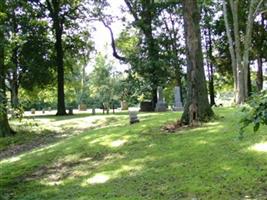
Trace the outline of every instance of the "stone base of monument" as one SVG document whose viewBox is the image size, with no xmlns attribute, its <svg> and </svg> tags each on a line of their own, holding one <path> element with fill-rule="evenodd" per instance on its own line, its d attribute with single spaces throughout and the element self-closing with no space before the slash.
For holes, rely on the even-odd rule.
<svg viewBox="0 0 267 200">
<path fill-rule="evenodd" d="M 139 118 L 138 120 L 137 112 L 133 111 L 129 112 L 129 120 L 130 124 L 132 124 L 140 122 Z"/>
<path fill-rule="evenodd" d="M 182 107 L 173 107 L 173 111 L 183 111 L 185 109 Z"/>
<path fill-rule="evenodd" d="M 174 111 L 183 111 L 184 109 L 182 105 L 182 103 L 176 103 L 176 105 L 174 105 L 173 110 Z"/>
<path fill-rule="evenodd" d="M 167 104 L 164 102 L 157 102 L 155 110 L 157 112 L 166 112 L 167 110 Z"/>
</svg>

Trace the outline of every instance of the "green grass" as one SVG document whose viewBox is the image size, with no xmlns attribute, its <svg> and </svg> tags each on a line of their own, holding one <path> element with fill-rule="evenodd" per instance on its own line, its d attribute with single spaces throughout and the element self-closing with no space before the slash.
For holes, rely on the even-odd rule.
<svg viewBox="0 0 267 200">
<path fill-rule="evenodd" d="M 168 134 L 161 131 L 162 124 L 177 119 L 179 114 L 175 113 L 141 114 L 141 122 L 133 125 L 127 125 L 127 115 L 112 116 L 114 121 L 106 123 L 104 117 L 100 123 L 100 125 L 91 130 L 87 130 L 81 134 L 73 135 L 41 148 L 26 152 L 20 155 L 6 159 L 0 161 L 0 199 L 18 199 L 22 200 L 43 199 L 52 199 L 57 200 L 64 199 L 91 200 L 112 199 L 116 200 L 129 199 L 251 199 L 266 199 L 267 193 L 267 140 L 266 127 L 262 127 L 256 135 L 248 128 L 244 139 L 240 141 L 238 137 L 238 123 L 240 114 L 236 109 L 224 108 L 215 111 L 221 117 L 216 121 L 205 124 L 201 127 L 194 129 L 188 129 L 172 134 Z M 49 123 L 54 122 L 56 118 L 50 117 Z"/>
</svg>

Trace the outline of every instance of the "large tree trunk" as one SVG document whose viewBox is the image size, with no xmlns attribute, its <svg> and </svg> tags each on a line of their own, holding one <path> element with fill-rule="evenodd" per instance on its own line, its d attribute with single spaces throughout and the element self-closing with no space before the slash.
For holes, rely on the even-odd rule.
<svg viewBox="0 0 267 200">
<path fill-rule="evenodd" d="M 201 43 L 200 26 L 199 27 L 200 20 L 200 16 L 197 4 L 197 0 L 183 0 L 183 7 L 184 25 L 186 42 L 187 62 L 187 99 L 184 111 L 181 119 L 182 123 L 192 125 L 196 122 L 201 121 L 208 121 L 214 114 L 209 104 L 204 71 L 203 60 L 203 56 L 201 47 Z"/>
<path fill-rule="evenodd" d="M 3 21 L 0 20 L 0 137 L 9 136 L 14 134 L 14 133 L 10 127 L 9 124 L 7 116 L 7 112 L 6 105 L 7 102 L 6 97 L 5 78 L 4 59 L 4 33 L 2 27 L 4 26 L 2 26 Z M 0 12 L 2 12 L 3 6 L 2 2 L 1 4 L 0 2 Z"/>
<path fill-rule="evenodd" d="M 56 48 L 57 56 L 56 60 L 57 64 L 57 69 L 58 87 L 58 96 L 57 111 L 57 115 L 66 115 L 65 101 L 64 88 L 64 68 L 63 57 L 62 38 L 62 30 L 57 30 L 56 33 Z"/>
<path fill-rule="evenodd" d="M 57 110 L 57 114 L 55 115 L 67 115 L 65 105 L 64 85 L 64 53 L 62 43 L 63 24 L 62 21 L 64 19 L 60 19 L 58 15 L 59 15 L 59 6 L 60 5 L 56 4 L 54 6 L 54 25 L 56 41 L 55 45 L 56 53 L 57 74 L 58 88 L 58 95 Z"/>
</svg>

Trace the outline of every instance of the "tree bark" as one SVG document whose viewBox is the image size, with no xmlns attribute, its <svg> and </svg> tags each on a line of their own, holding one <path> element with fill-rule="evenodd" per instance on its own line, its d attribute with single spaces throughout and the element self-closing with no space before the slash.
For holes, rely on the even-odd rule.
<svg viewBox="0 0 267 200">
<path fill-rule="evenodd" d="M 251 76 L 251 72 L 250 65 L 248 66 L 247 79 L 247 87 L 248 97 L 252 95 L 252 89 Z"/>
<path fill-rule="evenodd" d="M 225 25 L 227 37 L 229 46 L 229 50 L 231 58 L 231 63 L 233 74 L 234 84 L 235 102 L 237 102 L 237 70 L 236 57 L 235 53 L 234 46 L 233 38 L 232 38 L 230 26 L 228 18 L 226 3 L 226 1 L 223 1 L 223 12 Z"/>
<path fill-rule="evenodd" d="M 258 68 L 257 73 L 256 86 L 257 84 L 257 90 L 260 91 L 263 89 L 263 64 L 261 56 L 260 55 L 257 59 Z"/>
<path fill-rule="evenodd" d="M 206 28 L 204 31 L 205 40 L 206 56 L 206 61 L 208 72 L 208 77 L 209 81 L 208 84 L 209 92 L 210 104 L 211 106 L 215 105 L 215 100 L 214 83 L 214 72 L 213 65 L 212 46 L 212 42 L 211 31 L 210 24 L 206 24 Z M 205 16 L 208 16 L 207 10 L 205 8 Z"/>
<path fill-rule="evenodd" d="M 19 87 L 18 72 L 18 58 L 17 53 L 18 49 L 17 47 L 13 50 L 12 61 L 14 65 L 14 68 L 12 69 L 10 73 L 11 73 L 9 79 L 10 84 L 11 100 L 11 105 L 13 108 L 17 108 L 19 104 L 18 91 Z"/>
<path fill-rule="evenodd" d="M 5 78 L 6 72 L 5 74 L 4 59 L 4 23 L 1 19 L 0 22 L 0 137 L 3 137 L 12 135 L 15 133 L 10 127 L 7 116 L 7 111 L 6 104 L 7 102 L 6 97 Z M 4 10 L 4 4 L 2 3 L 0 3 L 0 12 L 3 12 Z"/>
<path fill-rule="evenodd" d="M 58 87 L 58 97 L 57 110 L 57 114 L 55 115 L 66 115 L 65 101 L 64 86 L 64 66 L 63 57 L 62 38 L 62 29 L 59 24 L 56 24 L 57 27 L 55 31 L 56 37 L 56 42 L 55 46 L 57 55 L 56 57 L 57 69 Z"/>
<path fill-rule="evenodd" d="M 234 30 L 235 46 L 236 61 L 237 69 L 237 97 L 236 102 L 237 104 L 241 104 L 245 102 L 246 96 L 245 92 L 247 87 L 245 81 L 245 79 L 244 74 L 245 76 L 244 69 L 242 63 L 241 57 L 241 53 L 240 34 L 239 36 L 240 33 L 238 17 L 238 1 L 236 1 L 230 0 L 230 4 L 233 18 L 233 26 Z"/>
<path fill-rule="evenodd" d="M 64 83 L 64 53 L 62 43 L 63 26 L 64 22 L 64 16 L 60 16 L 60 2 L 59 0 L 55 0 L 49 1 L 51 0 L 46 0 L 49 12 L 53 22 L 53 28 L 55 36 L 56 41 L 55 44 L 56 55 L 57 75 L 57 81 L 58 85 L 57 90 L 57 114 L 55 115 L 67 115 L 65 105 Z"/>
<path fill-rule="evenodd" d="M 183 0 L 183 7 L 184 25 L 186 42 L 187 64 L 187 84 L 188 82 L 187 91 L 187 98 L 184 111 L 181 120 L 183 124 L 195 125 L 191 123 L 202 121 L 207 121 L 212 118 L 214 114 L 211 108 L 208 100 L 208 96 L 204 71 L 203 58 L 201 44 L 200 25 L 199 27 L 200 19 L 200 15 L 199 10 L 197 4 L 197 0 Z"/>
<path fill-rule="evenodd" d="M 247 98 L 249 94 L 249 82 L 248 84 L 249 78 L 249 54 L 251 46 L 251 40 L 252 34 L 253 22 L 259 10 L 259 9 L 263 2 L 263 0 L 253 0 L 249 1 L 249 8 L 248 17 L 246 22 L 246 26 L 245 35 L 242 40 L 244 47 L 241 53 L 241 45 L 239 25 L 238 16 L 238 8 L 239 0 L 229 0 L 233 19 L 234 39 L 234 44 L 231 36 L 229 24 L 227 17 L 226 3 L 223 0 L 223 8 L 227 34 L 231 56 L 232 62 L 232 66 L 236 68 L 237 71 L 236 76 L 236 104 L 240 104 L 244 103 Z M 241 56 L 243 52 L 243 57 Z"/>
<path fill-rule="evenodd" d="M 19 76 L 18 72 L 19 66 L 18 52 L 19 46 L 18 48 L 18 43 L 15 43 L 15 46 L 13 50 L 12 51 L 12 59 L 11 59 L 14 66 L 13 67 L 10 73 L 9 79 L 11 95 L 11 105 L 13 108 L 17 108 L 19 105 L 18 91 L 19 87 Z M 18 34 L 18 25 L 16 16 L 15 11 L 16 10 L 12 9 L 12 25 L 15 36 Z"/>
<path fill-rule="evenodd" d="M 253 26 L 253 22 L 255 17 L 254 15 L 254 8 L 257 2 L 256 0 L 252 0 L 250 1 L 248 17 L 247 21 L 246 32 L 244 42 L 244 47 L 243 60 L 244 78 L 245 87 L 244 89 L 245 101 L 249 95 L 251 91 L 248 91 L 252 89 L 251 88 L 247 88 L 251 86 L 250 79 L 249 59 L 249 55 L 251 47 L 252 30 Z M 256 10 L 255 10 L 256 13 L 258 11 Z"/>
</svg>

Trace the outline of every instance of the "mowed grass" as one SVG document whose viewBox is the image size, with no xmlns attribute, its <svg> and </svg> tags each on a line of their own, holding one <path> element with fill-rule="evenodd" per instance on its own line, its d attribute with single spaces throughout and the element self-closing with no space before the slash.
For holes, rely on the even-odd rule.
<svg viewBox="0 0 267 200">
<path fill-rule="evenodd" d="M 205 124 L 201 127 L 193 129 L 186 129 L 173 134 L 166 133 L 161 130 L 162 125 L 168 122 L 176 120 L 180 114 L 176 113 L 140 114 L 141 122 L 133 125 L 128 125 L 126 115 L 116 115 L 116 126 L 109 125 L 92 130 L 87 130 L 81 133 L 24 153 L 20 155 L 0 160 L 0 199 L 38 200 L 43 199 L 61 200 L 62 199 L 93 200 L 112 199 L 116 200 L 129 199 L 225 199 L 266 199 L 267 195 L 267 136 L 266 127 L 261 127 L 260 131 L 255 134 L 248 128 L 243 140 L 238 140 L 238 122 L 241 114 L 235 108 L 224 108 L 216 110 L 218 120 Z"/>
</svg>

